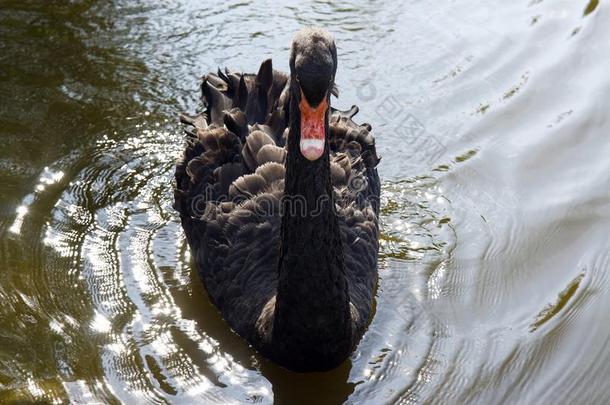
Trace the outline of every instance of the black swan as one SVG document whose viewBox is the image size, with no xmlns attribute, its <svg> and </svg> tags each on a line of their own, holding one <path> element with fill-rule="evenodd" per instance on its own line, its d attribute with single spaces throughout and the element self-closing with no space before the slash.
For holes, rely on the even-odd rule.
<svg viewBox="0 0 610 405">
<path fill-rule="evenodd" d="M 271 60 L 264 61 L 256 75 L 222 71 L 204 76 L 201 88 L 205 111 L 195 116 L 181 115 L 187 134 L 186 150 L 176 167 L 175 207 L 179 213 L 194 263 L 211 299 L 231 328 L 265 356 L 282 366 L 295 371 L 323 371 L 335 368 L 349 356 L 363 334 L 369 320 L 377 278 L 378 224 L 380 182 L 376 167 L 379 162 L 369 124 L 356 125 L 352 119 L 359 109 L 354 105 L 348 112 L 330 108 L 330 94 L 338 96 L 334 81 L 337 68 L 337 52 L 333 37 L 321 28 L 305 28 L 296 33 L 291 46 L 290 75 L 273 70 Z"/>
</svg>

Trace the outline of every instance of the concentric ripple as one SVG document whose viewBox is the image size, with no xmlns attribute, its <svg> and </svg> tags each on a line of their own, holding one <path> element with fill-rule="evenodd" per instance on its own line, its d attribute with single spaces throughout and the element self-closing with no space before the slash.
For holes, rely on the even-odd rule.
<svg viewBox="0 0 610 405">
<path fill-rule="evenodd" d="M 210 304 L 196 275 L 191 269 L 188 249 L 172 203 L 173 162 L 180 151 L 182 138 L 171 124 L 163 123 L 154 130 L 145 129 L 121 142 L 102 139 L 84 154 L 83 161 L 70 162 L 71 167 L 82 168 L 65 175 L 59 167 L 45 169 L 40 183 L 62 182 L 54 192 L 57 197 L 42 228 L 41 249 L 45 249 L 45 263 L 40 267 L 44 282 L 48 284 L 49 300 L 53 307 L 47 322 L 54 344 L 52 356 L 59 373 L 53 380 L 15 387 L 25 397 L 50 399 L 68 397 L 85 402 L 119 400 L 123 402 L 164 401 L 169 398 L 182 403 L 273 402 L 274 394 L 294 399 L 295 392 L 283 392 L 276 387 L 295 377 L 268 363 L 231 332 Z M 433 367 L 434 335 L 439 327 L 426 306 L 429 284 L 441 289 L 443 264 L 453 243 L 444 200 L 432 177 L 401 183 L 386 183 L 383 194 L 383 229 L 377 309 L 377 315 L 349 365 L 330 374 L 344 375 L 345 389 L 329 393 L 329 397 L 344 401 L 350 393 L 355 400 L 381 395 L 389 400 L 405 396 L 405 377 L 415 387 Z M 27 200 L 35 203 L 46 198 L 51 191 L 38 188 Z M 26 214 L 16 216 L 12 230 L 30 225 Z M 323 381 L 314 379 L 296 382 L 304 390 L 310 390 Z M 96 375 L 81 376 L 80 369 L 95 365 Z"/>
</svg>

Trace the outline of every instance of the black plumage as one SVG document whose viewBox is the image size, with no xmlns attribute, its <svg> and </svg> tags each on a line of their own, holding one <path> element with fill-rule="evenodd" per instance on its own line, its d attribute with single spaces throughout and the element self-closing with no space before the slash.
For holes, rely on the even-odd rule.
<svg viewBox="0 0 610 405">
<path fill-rule="evenodd" d="M 325 30 L 308 28 L 297 33 L 292 44 L 289 75 L 273 70 L 271 60 L 264 61 L 256 75 L 220 70 L 203 78 L 202 93 L 205 111 L 195 116 L 181 115 L 187 134 L 186 149 L 176 168 L 175 207 L 179 212 L 195 265 L 210 297 L 232 329 L 265 355 L 285 367 L 299 371 L 333 369 L 349 355 L 363 334 L 370 317 L 377 272 L 379 199 L 380 183 L 376 167 L 379 162 L 369 124 L 358 125 L 352 119 L 358 107 L 344 112 L 328 108 L 325 121 L 325 153 L 315 161 L 307 160 L 299 150 L 301 116 L 299 106 L 302 96 L 313 106 L 335 94 L 334 78 L 337 60 L 335 42 Z"/>
</svg>

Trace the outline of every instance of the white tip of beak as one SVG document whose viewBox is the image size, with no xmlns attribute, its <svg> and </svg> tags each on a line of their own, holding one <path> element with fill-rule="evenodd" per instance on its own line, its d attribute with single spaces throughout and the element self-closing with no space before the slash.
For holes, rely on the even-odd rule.
<svg viewBox="0 0 610 405">
<path fill-rule="evenodd" d="M 301 139 L 300 144 L 300 150 L 303 156 L 309 160 L 314 161 L 320 158 L 324 152 L 325 142 L 323 139 Z"/>
</svg>

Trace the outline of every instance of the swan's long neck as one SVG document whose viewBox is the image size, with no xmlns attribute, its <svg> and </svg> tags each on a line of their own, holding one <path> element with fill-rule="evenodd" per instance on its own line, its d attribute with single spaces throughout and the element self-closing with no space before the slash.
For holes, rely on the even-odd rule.
<svg viewBox="0 0 610 405">
<path fill-rule="evenodd" d="M 280 356 L 294 358 L 297 368 L 307 369 L 306 363 L 310 363 L 317 368 L 326 360 L 332 365 L 334 356 L 345 358 L 352 349 L 351 322 L 347 283 L 345 276 L 341 239 L 337 217 L 334 208 L 330 170 L 328 135 L 324 155 L 313 163 L 304 158 L 299 150 L 300 113 L 295 92 L 291 91 L 290 114 L 290 130 L 289 134 L 281 233 L 281 250 L 279 264 L 279 279 L 273 330 L 273 344 Z M 326 135 L 329 130 L 327 112 Z"/>
</svg>

